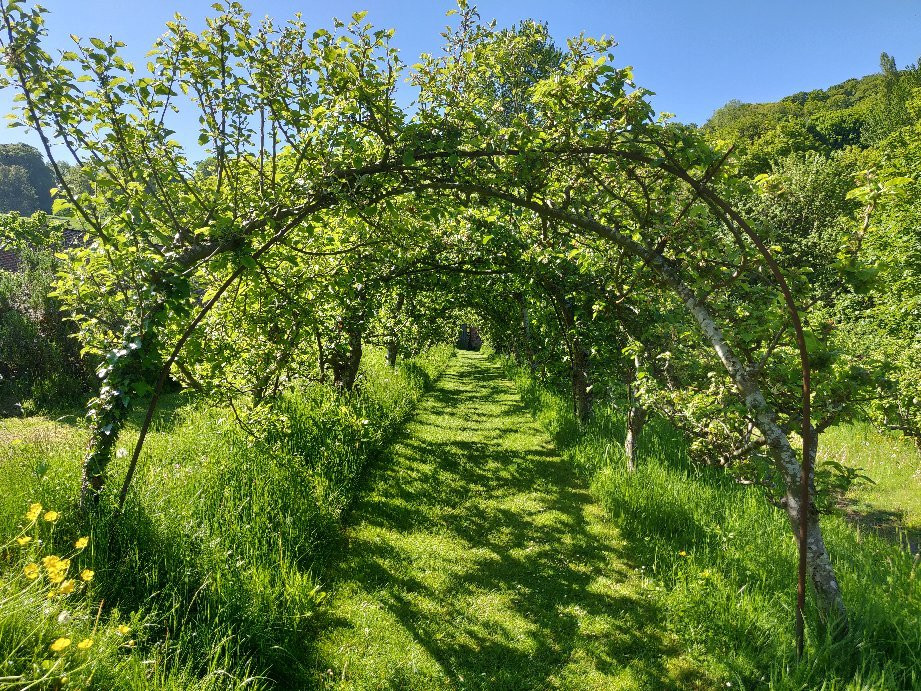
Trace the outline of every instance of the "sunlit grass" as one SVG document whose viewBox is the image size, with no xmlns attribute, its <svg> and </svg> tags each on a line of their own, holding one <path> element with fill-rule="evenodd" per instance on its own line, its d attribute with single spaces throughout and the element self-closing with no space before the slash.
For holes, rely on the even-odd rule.
<svg viewBox="0 0 921 691">
<path fill-rule="evenodd" d="M 644 589 L 642 572 L 624 558 L 623 541 L 573 466 L 557 452 L 546 432 L 532 419 L 513 386 L 496 365 L 475 354 L 461 352 L 400 439 L 371 475 L 368 491 L 357 504 L 340 551 L 342 561 L 329 569 L 330 597 L 318 619 L 316 683 L 341 689 L 604 689 L 676 688 L 713 685 L 683 653 L 675 636 L 666 631 L 662 611 Z"/>
<path fill-rule="evenodd" d="M 60 555 L 80 537 L 88 537 L 81 567 L 93 570 L 92 590 L 68 596 L 67 608 L 80 636 L 67 635 L 52 611 L 36 627 L 34 598 L 24 598 L 22 565 L 10 550 L 0 551 L 0 583 L 16 595 L 0 602 L 0 676 L 15 689 L 45 673 L 42 662 L 50 654 L 48 637 L 71 639 L 59 653 L 74 656 L 96 616 L 109 629 L 131 619 L 133 647 L 93 644 L 92 686 L 103 689 L 296 688 L 304 686 L 304 657 L 311 646 L 311 621 L 326 596 L 316 576 L 355 492 L 368 459 L 376 456 L 409 414 L 453 353 L 451 348 L 441 348 L 394 371 L 384 365 L 380 353 L 372 353 L 363 371 L 362 393 L 346 399 L 315 388 L 289 394 L 278 411 L 286 421 L 266 443 L 255 443 L 234 424 L 232 414 L 180 397 L 164 407 L 146 447 L 124 517 L 112 517 L 110 494 L 95 521 L 81 520 L 76 509 L 80 461 L 87 435 L 77 420 L 0 420 L 0 466 L 5 480 L 0 488 L 0 543 L 19 534 L 30 501 L 60 510 L 60 519 L 42 547 Z M 111 494 L 125 470 L 127 452 L 113 462 Z M 71 674 L 65 683 L 59 674 L 53 684 L 83 688 L 87 677 Z M 119 449 L 130 449 L 137 432 L 132 426 L 119 441 Z"/>
<path fill-rule="evenodd" d="M 591 479 L 593 493 L 622 533 L 625 554 L 640 571 L 651 601 L 662 610 L 665 627 L 712 677 L 742 688 L 815 689 L 907 689 L 921 686 L 921 567 L 908 550 L 876 531 L 856 528 L 843 514 L 824 517 L 823 528 L 850 614 L 851 631 L 843 641 L 829 641 L 810 605 L 807 655 L 802 665 L 795 661 L 792 620 L 795 597 L 796 547 L 785 515 L 768 504 L 757 489 L 741 485 L 716 468 L 700 468 L 690 464 L 684 439 L 661 420 L 652 420 L 641 436 L 638 471 L 627 473 L 622 448 L 624 421 L 618 406 L 600 406 L 592 423 L 581 431 L 573 421 L 565 398 L 536 385 L 525 373 L 509 368 L 533 413 L 552 434 L 566 457 Z M 912 501 L 899 505 L 902 486 L 909 481 L 908 469 L 917 458 L 906 444 L 881 435 L 845 427 L 823 436 L 824 452 L 841 454 L 865 467 L 868 474 L 881 482 L 860 495 L 870 506 L 904 506 L 906 516 L 912 516 Z"/>
</svg>

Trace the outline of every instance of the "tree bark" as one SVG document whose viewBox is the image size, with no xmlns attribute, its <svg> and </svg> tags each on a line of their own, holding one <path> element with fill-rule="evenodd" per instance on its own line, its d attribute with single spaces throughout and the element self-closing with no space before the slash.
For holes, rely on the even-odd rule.
<svg viewBox="0 0 921 691">
<path fill-rule="evenodd" d="M 315 328 L 315 335 L 318 351 L 318 360 L 319 380 L 321 384 L 325 384 L 326 380 L 326 374 L 327 364 L 326 355 L 322 338 L 319 328 Z"/>
<path fill-rule="evenodd" d="M 628 410 L 626 420 L 626 430 L 624 446 L 627 468 L 631 472 L 635 470 L 638 439 L 647 418 L 647 411 L 637 399 L 636 395 L 637 381 L 637 375 L 640 371 L 641 365 L 640 356 L 637 352 L 634 356 L 634 378 L 628 385 Z"/>
<path fill-rule="evenodd" d="M 658 271 L 679 296 L 711 344 L 732 379 L 756 425 L 764 437 L 771 456 L 784 479 L 785 486 L 784 507 L 795 535 L 799 536 L 800 504 L 800 489 L 802 478 L 802 466 L 788 438 L 777 422 L 776 415 L 766 400 L 759 385 L 729 346 L 705 303 L 698 299 L 690 287 L 682 281 L 675 270 L 659 255 L 653 255 L 651 259 Z M 823 537 L 814 501 L 810 501 L 811 507 L 807 517 L 808 537 L 806 542 L 807 566 L 817 597 L 820 612 L 823 618 L 846 620 L 846 609 Z"/>
<path fill-rule="evenodd" d="M 346 329 L 347 343 L 345 348 L 341 351 L 336 350 L 330 358 L 330 363 L 333 374 L 333 385 L 338 389 L 346 391 L 352 391 L 356 381 L 363 352 L 362 333 L 360 329 L 354 327 Z"/>
<path fill-rule="evenodd" d="M 392 368 L 396 366 L 397 360 L 399 353 L 400 340 L 397 330 L 395 326 L 391 326 L 389 335 L 386 346 L 386 358 L 388 365 Z M 394 323 L 402 312 L 405 299 L 404 293 L 399 293 L 394 309 L 393 315 Z"/>
<path fill-rule="evenodd" d="M 592 405 L 589 376 L 589 355 L 582 342 L 572 306 L 561 292 L 555 296 L 570 355 L 570 365 L 574 415 L 581 424 L 587 422 L 591 414 Z"/>
<path fill-rule="evenodd" d="M 518 298 L 521 306 L 522 334 L 525 355 L 532 376 L 535 371 L 535 362 L 533 348 L 531 341 L 530 327 L 530 323 L 527 305 L 523 297 L 519 294 Z"/>
</svg>

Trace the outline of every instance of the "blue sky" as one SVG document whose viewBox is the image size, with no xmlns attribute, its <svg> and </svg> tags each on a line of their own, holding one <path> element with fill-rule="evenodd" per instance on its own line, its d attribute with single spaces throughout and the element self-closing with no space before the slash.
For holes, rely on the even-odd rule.
<svg viewBox="0 0 921 691">
<path fill-rule="evenodd" d="M 733 98 L 749 102 L 771 101 L 794 92 L 824 87 L 878 70 L 879 55 L 883 50 L 895 56 L 900 67 L 921 57 L 921 0 L 657 0 L 483 0 L 477 3 L 484 19 L 496 19 L 501 26 L 528 17 L 547 21 L 557 40 L 580 33 L 613 36 L 620 44 L 615 53 L 617 64 L 633 64 L 637 83 L 657 93 L 652 102 L 657 110 L 675 113 L 681 121 L 703 123 L 716 108 Z M 196 29 L 214 0 L 42 0 L 49 9 L 50 46 L 65 49 L 70 42 L 68 35 L 114 37 L 127 43 L 127 57 L 142 65 L 144 54 L 176 10 L 188 17 Z M 409 65 L 421 51 L 437 51 L 452 1 L 368 0 L 244 0 L 244 5 L 257 16 L 268 14 L 283 20 L 299 10 L 310 24 L 327 27 L 332 16 L 344 17 L 361 8 L 369 11 L 368 19 L 376 25 L 396 28 L 394 42 Z M 0 127 L 0 141 L 38 141 L 21 130 Z M 10 112 L 13 94 L 0 91 L 0 112 Z"/>
</svg>

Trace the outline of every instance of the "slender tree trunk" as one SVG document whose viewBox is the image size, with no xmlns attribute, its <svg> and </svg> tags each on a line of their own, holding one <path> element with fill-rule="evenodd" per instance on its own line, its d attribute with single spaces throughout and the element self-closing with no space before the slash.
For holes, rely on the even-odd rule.
<svg viewBox="0 0 921 691">
<path fill-rule="evenodd" d="M 572 349 L 572 380 L 574 403 L 574 411 L 578 420 L 583 423 L 587 422 L 591 415 L 592 404 L 588 374 L 588 354 L 583 347 L 579 339 L 575 337 Z"/>
<path fill-rule="evenodd" d="M 571 378 L 574 414 L 580 423 L 587 422 L 591 414 L 592 403 L 590 390 L 589 371 L 589 355 L 582 342 L 572 307 L 561 293 L 556 296 L 558 309 L 564 329 L 568 347 L 570 352 Z"/>
<path fill-rule="evenodd" d="M 626 430 L 624 447 L 628 471 L 633 472 L 636 466 L 637 443 L 647 417 L 647 411 L 637 398 L 637 376 L 641 369 L 641 361 L 640 356 L 637 352 L 634 356 L 634 378 L 628 385 L 628 410 L 626 420 Z"/>
<path fill-rule="evenodd" d="M 529 368 L 533 375 L 535 371 L 535 362 L 530 331 L 530 323 L 527 305 L 523 297 L 519 294 L 519 301 L 521 306 L 522 334 L 525 356 L 527 360 Z"/>
<path fill-rule="evenodd" d="M 387 362 L 390 367 L 395 367 L 399 353 L 400 340 L 397 330 L 395 326 L 391 326 L 390 333 L 386 346 L 386 358 Z M 394 321 L 398 318 L 402 311 L 405 300 L 404 293 L 398 295 L 393 315 Z"/>
<path fill-rule="evenodd" d="M 795 536 L 799 536 L 800 496 L 802 465 L 786 434 L 777 423 L 776 414 L 767 402 L 759 385 L 729 346 L 705 303 L 697 298 L 690 287 L 681 280 L 677 273 L 659 254 L 651 259 L 660 273 L 679 295 L 709 341 L 731 377 L 756 425 L 764 437 L 771 456 L 784 479 L 785 493 L 783 504 Z M 806 542 L 807 568 L 816 593 L 820 613 L 824 619 L 837 619 L 846 624 L 846 609 L 824 540 L 817 511 L 812 507 L 808 515 L 808 538 Z M 816 502 L 810 501 L 811 508 Z"/>
<path fill-rule="evenodd" d="M 131 372 L 143 367 L 141 355 L 142 347 L 131 350 L 129 354 L 122 356 L 108 373 L 100 385 L 100 392 L 90 405 L 91 424 L 89 441 L 83 464 L 81 483 L 80 504 L 82 509 L 87 510 L 98 503 L 104 485 L 108 467 L 121 431 L 130 412 L 129 400 L 119 388 L 117 382 L 127 377 L 126 372 Z M 153 338 L 147 338 L 146 342 L 152 342 Z"/>
<path fill-rule="evenodd" d="M 318 351 L 318 359 L 319 379 L 321 384 L 325 384 L 326 380 L 326 365 L 327 367 L 326 355 L 322 338 L 319 328 L 315 328 L 315 335 Z"/>
<path fill-rule="evenodd" d="M 104 486 L 107 467 L 111 459 L 114 448 L 124 422 L 124 417 L 116 421 L 111 418 L 105 425 L 93 424 L 91 430 L 87 453 L 84 458 L 81 482 L 80 505 L 85 510 L 98 503 L 100 494 Z"/>
</svg>

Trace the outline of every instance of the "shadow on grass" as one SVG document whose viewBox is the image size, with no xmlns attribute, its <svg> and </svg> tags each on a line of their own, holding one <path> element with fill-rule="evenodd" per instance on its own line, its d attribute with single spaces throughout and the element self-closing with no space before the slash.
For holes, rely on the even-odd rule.
<svg viewBox="0 0 921 691">
<path fill-rule="evenodd" d="M 921 553 L 921 529 L 905 526 L 905 512 L 898 510 L 889 510 L 862 506 L 856 502 L 849 501 L 843 505 L 844 515 L 848 522 L 862 530 L 873 532 L 890 542 L 900 545 L 914 555 Z"/>
<path fill-rule="evenodd" d="M 559 457 L 497 367 L 465 353 L 429 397 L 419 418 L 400 436 L 388 458 L 373 470 L 368 494 L 353 510 L 348 540 L 339 545 L 342 557 L 327 573 L 332 589 L 355 603 L 335 597 L 318 624 L 317 676 L 358 687 L 530 689 L 561 685 L 585 689 L 615 677 L 630 687 L 665 688 L 687 684 L 667 668 L 668 658 L 678 653 L 662 632 L 661 613 L 632 584 L 624 585 L 632 571 L 619 554 L 616 534 L 603 521 L 576 469 Z M 409 673 L 399 641 L 413 641 L 430 663 L 429 677 Z M 368 608 L 386 612 L 376 628 L 359 619 Z"/>
</svg>

